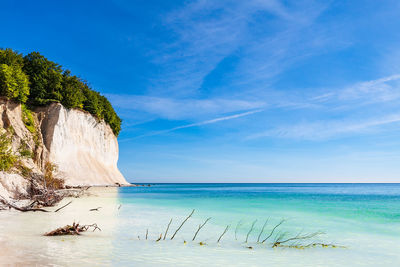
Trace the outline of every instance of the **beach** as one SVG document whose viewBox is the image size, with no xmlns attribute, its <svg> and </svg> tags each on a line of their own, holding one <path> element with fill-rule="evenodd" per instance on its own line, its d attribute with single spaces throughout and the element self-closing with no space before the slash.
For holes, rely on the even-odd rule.
<svg viewBox="0 0 400 267">
<path fill-rule="evenodd" d="M 0 237 L 3 249 L 0 258 L 2 265 L 33 266 L 116 266 L 222 266 L 226 265 L 243 266 L 392 266 L 400 263 L 398 238 L 399 226 L 397 211 L 385 214 L 364 194 L 352 198 L 353 202 L 360 198 L 365 200 L 355 204 L 356 210 L 350 210 L 351 205 L 343 203 L 343 197 L 347 199 L 350 188 L 336 188 L 336 203 L 331 203 L 323 196 L 310 202 L 301 192 L 307 191 L 310 197 L 316 191 L 324 191 L 320 188 L 306 187 L 290 188 L 289 191 L 296 191 L 297 197 L 290 196 L 280 197 L 280 205 L 276 206 L 273 200 L 274 193 L 284 194 L 289 190 L 284 186 L 276 187 L 254 187 L 190 185 L 153 185 L 150 187 L 110 188 L 89 188 L 90 195 L 79 198 L 65 199 L 58 206 L 62 206 L 72 200 L 71 204 L 58 212 L 47 213 L 7 211 L 0 212 Z M 335 248 L 319 246 L 301 249 L 283 247 L 271 248 L 272 238 L 263 244 L 256 241 L 266 218 L 270 219 L 262 236 L 267 236 L 273 226 L 283 218 L 287 220 L 275 233 L 288 232 L 288 237 L 301 231 L 305 234 L 320 231 L 325 232 L 321 237 L 306 242 L 322 242 L 328 244 L 335 244 Z M 44 233 L 74 222 L 85 224 L 97 223 L 102 231 L 86 232 L 79 236 L 63 236 L 45 237 Z M 169 239 L 193 208 L 195 211 L 172 240 Z M 171 218 L 173 219 L 166 240 L 155 241 L 164 233 Z M 391 202 L 394 208 L 399 205 L 395 195 L 383 201 L 384 206 Z M 210 216 L 210 220 L 192 241 L 193 236 L 199 225 Z M 249 235 L 247 244 L 244 242 L 252 223 L 257 219 L 254 228 Z M 369 196 L 379 193 L 386 189 L 369 189 Z M 228 224 L 230 228 L 218 243 L 217 241 Z M 305 197 L 299 207 L 293 202 Z M 314 213 L 317 205 L 325 212 Z M 243 221 L 238 230 L 235 229 L 239 221 Z M 260 191 L 265 192 L 265 188 L 270 193 L 259 195 Z M 325 189 L 325 193 L 332 192 L 332 188 Z M 215 192 L 219 192 L 219 198 L 215 198 Z M 375 207 L 370 215 L 371 210 L 366 207 Z M 99 207 L 98 211 L 88 211 Z"/>
</svg>

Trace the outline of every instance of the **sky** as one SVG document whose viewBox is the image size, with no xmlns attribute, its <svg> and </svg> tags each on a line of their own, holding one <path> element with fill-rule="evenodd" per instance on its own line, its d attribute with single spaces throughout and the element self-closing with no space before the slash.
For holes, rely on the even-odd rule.
<svg viewBox="0 0 400 267">
<path fill-rule="evenodd" d="M 119 168 L 129 182 L 400 182 L 400 0 L 323 1 L 303 0 L 248 0 L 244 1 L 206 0 L 179 1 L 175 0 L 45 1 L 21 1 L 1 0 L 0 48 L 12 48 L 23 53 L 38 51 L 89 82 L 93 88 L 108 97 L 123 121 L 122 130 L 118 138 L 120 151 Z"/>
</svg>

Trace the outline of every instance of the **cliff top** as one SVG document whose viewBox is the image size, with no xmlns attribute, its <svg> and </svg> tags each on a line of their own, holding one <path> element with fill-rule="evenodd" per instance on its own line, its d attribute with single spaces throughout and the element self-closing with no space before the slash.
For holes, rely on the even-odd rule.
<svg viewBox="0 0 400 267">
<path fill-rule="evenodd" d="M 0 49 L 0 95 L 14 100 L 32 107 L 45 105 L 54 102 L 58 102 L 67 108 L 77 108 L 88 112 L 98 118 L 103 119 L 111 128 L 114 133 L 117 137 L 121 129 L 121 120 L 106 97 L 95 91 L 82 79 L 74 75 L 67 69 L 56 63 L 49 60 L 38 52 L 33 52 L 26 55 L 25 56 L 11 49 Z"/>
</svg>

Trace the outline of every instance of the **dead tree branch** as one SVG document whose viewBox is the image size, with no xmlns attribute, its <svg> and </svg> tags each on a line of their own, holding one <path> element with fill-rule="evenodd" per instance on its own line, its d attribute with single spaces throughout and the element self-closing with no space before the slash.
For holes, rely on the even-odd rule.
<svg viewBox="0 0 400 267">
<path fill-rule="evenodd" d="M 34 205 L 31 203 L 30 205 L 23 207 L 19 207 L 6 201 L 6 199 L 1 196 L 0 202 L 4 205 L 19 211 L 24 212 L 32 211 L 34 212 L 38 211 L 43 212 L 48 212 L 50 211 L 39 208 L 33 208 L 29 206 Z"/>
<path fill-rule="evenodd" d="M 250 229 L 248 233 L 247 234 L 245 242 L 246 244 L 248 242 L 248 238 L 250 234 L 253 230 L 256 222 L 258 221 L 256 219 L 252 224 Z"/>
<path fill-rule="evenodd" d="M 217 242 L 218 243 L 219 243 L 221 239 L 225 234 L 228 230 L 230 226 L 231 225 L 227 225 L 224 231 L 219 238 Z"/>
<path fill-rule="evenodd" d="M 165 240 L 170 226 L 172 222 L 172 218 L 171 217 L 170 221 L 167 226 L 164 236 L 163 240 Z"/>
<path fill-rule="evenodd" d="M 54 212 L 57 212 L 62 209 L 66 207 L 72 203 L 72 201 L 69 202 L 63 206 L 55 210 Z"/>
<path fill-rule="evenodd" d="M 51 236 L 70 235 L 80 235 L 81 232 L 84 232 L 90 230 L 88 229 L 93 229 L 93 233 L 96 230 L 102 231 L 101 230 L 97 225 L 98 224 L 84 225 L 79 225 L 79 223 L 75 223 L 75 222 L 71 225 L 67 225 L 63 227 L 58 228 L 50 232 L 43 234 L 46 236 Z"/>
<path fill-rule="evenodd" d="M 204 223 L 199 225 L 199 227 L 196 232 L 192 240 L 193 241 L 194 241 L 197 235 L 201 229 L 202 228 L 204 227 L 207 222 L 212 218 L 210 217 L 206 219 Z"/>
<path fill-rule="evenodd" d="M 257 243 L 259 243 L 261 236 L 262 235 L 267 224 L 269 219 L 267 219 L 264 224 L 259 234 L 257 239 Z"/>
<path fill-rule="evenodd" d="M 284 239 L 283 238 L 284 236 L 282 235 L 277 238 L 273 244 L 272 248 L 273 247 L 276 247 L 281 245 L 282 244 L 286 243 L 290 241 L 296 241 L 301 240 L 310 239 L 317 236 L 324 234 L 323 232 L 315 232 L 310 234 L 302 235 L 301 236 L 301 232 L 295 236 L 290 238 Z"/>
<path fill-rule="evenodd" d="M 98 208 L 93 208 L 88 211 L 99 211 L 100 208 L 103 208 L 101 207 L 96 207 Z"/>
<path fill-rule="evenodd" d="M 238 230 L 243 223 L 243 220 L 240 220 L 237 224 L 235 230 L 235 240 L 237 240 L 237 234 Z"/>
<path fill-rule="evenodd" d="M 263 243 L 271 237 L 276 229 L 282 224 L 285 222 L 285 219 L 283 219 L 276 225 L 275 226 L 271 231 L 270 234 L 261 242 Z"/>
<path fill-rule="evenodd" d="M 192 216 L 195 210 L 193 209 L 189 216 L 187 217 L 186 218 L 177 229 L 174 233 L 172 237 L 171 236 L 171 240 L 174 238 L 177 233 L 182 227 L 187 220 Z"/>
</svg>

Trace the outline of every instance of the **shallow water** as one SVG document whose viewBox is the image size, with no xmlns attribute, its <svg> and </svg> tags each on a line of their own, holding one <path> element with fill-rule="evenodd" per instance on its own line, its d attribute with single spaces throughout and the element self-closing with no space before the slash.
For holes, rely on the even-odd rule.
<svg viewBox="0 0 400 267">
<path fill-rule="evenodd" d="M 2 264 L 72 266 L 114 265 L 123 266 L 220 266 L 224 265 L 249 266 L 400 266 L 400 184 L 158 184 L 150 186 L 123 188 L 91 188 L 92 196 L 74 200 L 71 205 L 57 213 L 34 213 L 0 212 L 0 246 L 9 248 L 7 253 L 0 256 Z M 303 243 L 320 242 L 338 245 L 338 248 L 311 248 L 302 250 L 290 248 L 270 248 L 276 234 L 285 233 L 288 238 L 300 232 L 305 234 L 322 230 L 325 234 Z M 40 236 L 45 232 L 74 221 L 89 224 L 95 222 L 102 228 L 101 232 L 87 233 L 78 237 L 46 237 Z M 257 244 L 257 239 L 265 220 L 270 219 L 260 239 L 267 236 L 271 230 L 282 218 L 287 219 L 264 244 Z M 173 240 L 169 240 L 175 230 L 193 208 L 194 213 Z M 173 218 L 167 239 L 155 242 L 166 227 L 171 218 Z M 198 226 L 208 217 L 212 218 L 197 235 L 195 242 L 191 241 Z M 244 241 L 251 225 L 256 220 L 255 226 L 246 243 Z M 218 244 L 218 238 L 228 224 L 230 228 Z M 235 228 L 240 220 L 242 224 L 235 235 Z M 102 207 L 97 213 L 88 209 Z M 207 245 L 199 246 L 200 241 Z M 146 241 L 146 229 L 149 237 Z"/>
</svg>

